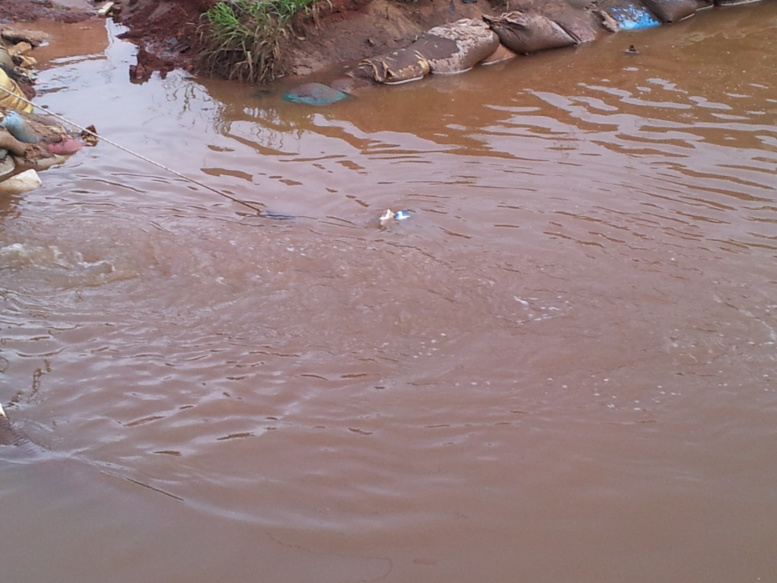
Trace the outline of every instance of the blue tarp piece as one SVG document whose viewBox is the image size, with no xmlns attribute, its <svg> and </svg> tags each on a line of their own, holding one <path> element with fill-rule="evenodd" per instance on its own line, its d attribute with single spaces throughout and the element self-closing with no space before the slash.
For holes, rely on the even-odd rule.
<svg viewBox="0 0 777 583">
<path fill-rule="evenodd" d="M 327 105 L 346 98 L 348 94 L 323 84 L 319 83 L 306 83 L 292 90 L 282 94 L 283 99 L 290 102 L 311 105 Z"/>
<path fill-rule="evenodd" d="M 643 7 L 632 5 L 630 6 L 622 6 L 612 7 L 607 10 L 610 15 L 618 24 L 621 30 L 637 30 L 649 28 L 662 24 L 660 21 Z"/>
</svg>

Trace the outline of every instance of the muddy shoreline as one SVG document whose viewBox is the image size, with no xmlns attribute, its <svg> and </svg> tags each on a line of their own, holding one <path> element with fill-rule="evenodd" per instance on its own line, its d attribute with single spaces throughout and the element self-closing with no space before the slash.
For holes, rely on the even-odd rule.
<svg viewBox="0 0 777 583">
<path fill-rule="evenodd" d="M 479 20 L 513 10 L 542 14 L 555 19 L 571 12 L 580 23 L 591 18 L 605 6 L 619 4 L 651 8 L 690 2 L 701 8 L 712 6 L 713 0 L 647 0 L 641 2 L 602 0 L 376 0 L 328 0 L 319 3 L 315 11 L 297 18 L 290 33 L 283 39 L 278 70 L 280 76 L 303 76 L 343 65 L 354 65 L 362 59 L 383 55 L 408 46 L 429 29 L 465 18 Z M 138 45 L 137 64 L 130 69 L 131 78 L 142 82 L 155 72 L 165 75 L 176 68 L 196 73 L 198 49 L 197 29 L 202 15 L 216 0 L 172 0 L 162 4 L 149 0 L 116 0 L 109 15 L 129 29 L 121 37 Z M 34 0 L 4 0 L 0 5 L 0 23 L 28 23 L 40 19 L 74 22 L 95 18 L 102 3 L 93 4 L 87 0 L 59 0 L 42 4 Z M 584 32 L 580 42 L 590 42 L 598 34 L 607 32 L 598 21 L 583 24 Z M 739 4 L 739 0 L 715 0 L 716 5 Z"/>
<path fill-rule="evenodd" d="M 278 68 L 281 76 L 303 76 L 343 64 L 354 64 L 362 59 L 386 53 L 407 46 L 430 28 L 464 18 L 481 19 L 483 15 L 494 15 L 511 8 L 510 1 L 496 0 L 459 0 L 329 0 L 320 2 L 312 13 L 299 16 L 294 23 L 293 29 L 282 41 L 280 62 Z M 194 72 L 198 53 L 197 30 L 201 16 L 216 0 L 172 0 L 161 5 L 151 0 L 116 0 L 110 15 L 129 29 L 121 37 L 138 45 L 137 64 L 129 74 L 140 82 L 157 71 L 164 75 L 175 68 Z M 87 0 L 59 0 L 55 3 L 41 4 L 33 0 L 5 0 L 0 5 L 0 23 L 26 23 L 41 19 L 75 22 L 96 17 L 102 2 L 93 4 Z M 516 3 L 512 3 L 524 9 L 533 9 L 548 2 L 541 0 L 527 0 Z"/>
</svg>

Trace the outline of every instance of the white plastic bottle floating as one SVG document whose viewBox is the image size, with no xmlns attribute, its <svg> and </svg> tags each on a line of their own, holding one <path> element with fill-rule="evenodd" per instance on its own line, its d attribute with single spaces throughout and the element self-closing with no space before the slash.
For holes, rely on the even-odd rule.
<svg viewBox="0 0 777 583">
<path fill-rule="evenodd" d="M 409 211 L 405 210 L 402 210 L 395 212 L 388 208 L 379 219 L 379 223 L 382 228 L 385 228 L 391 225 L 395 221 L 400 221 L 408 219 L 410 215 Z"/>
</svg>

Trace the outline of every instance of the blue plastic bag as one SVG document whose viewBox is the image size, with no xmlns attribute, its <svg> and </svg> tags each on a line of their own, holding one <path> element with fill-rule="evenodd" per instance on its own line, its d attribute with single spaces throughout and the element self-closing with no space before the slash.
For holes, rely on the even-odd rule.
<svg viewBox="0 0 777 583">
<path fill-rule="evenodd" d="M 348 97 L 348 94 L 323 84 L 319 83 L 306 83 L 292 90 L 282 94 L 283 99 L 290 102 L 317 106 L 326 105 L 339 101 Z"/>
</svg>

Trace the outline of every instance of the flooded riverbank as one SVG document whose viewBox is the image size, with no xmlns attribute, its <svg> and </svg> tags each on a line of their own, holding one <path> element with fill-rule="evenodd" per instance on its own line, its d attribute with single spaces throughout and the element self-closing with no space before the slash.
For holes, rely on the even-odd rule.
<svg viewBox="0 0 777 583">
<path fill-rule="evenodd" d="M 8 580 L 53 581 L 419 581 L 767 581 L 775 569 L 775 382 L 777 94 L 773 64 L 777 6 L 768 3 L 703 13 L 684 23 L 638 33 L 620 33 L 597 43 L 407 85 L 369 88 L 326 109 L 304 108 L 246 86 L 198 81 L 178 73 L 137 86 L 127 76 L 133 48 L 98 28 L 82 52 L 52 54 L 40 73 L 39 103 L 197 181 L 296 219 L 281 222 L 251 216 L 247 209 L 104 142 L 43 175 L 42 189 L 3 201 L 0 225 L 3 372 L 0 398 L 13 422 L 37 445 L 1 450 L 0 495 L 3 511 L 1 563 Z M 387 208 L 409 210 L 410 218 L 382 231 L 376 221 Z"/>
</svg>

